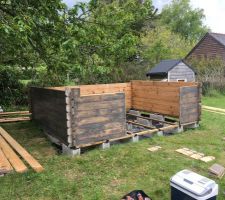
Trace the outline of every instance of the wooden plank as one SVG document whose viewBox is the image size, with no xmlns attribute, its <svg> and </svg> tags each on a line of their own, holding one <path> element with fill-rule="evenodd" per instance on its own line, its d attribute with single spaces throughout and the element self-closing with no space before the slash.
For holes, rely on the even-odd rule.
<svg viewBox="0 0 225 200">
<path fill-rule="evenodd" d="M 137 80 L 133 80 L 131 81 L 132 87 L 135 85 L 145 85 L 150 86 L 148 85 L 155 86 L 167 86 L 174 87 L 189 86 L 198 85 L 198 83 L 196 82 L 167 82 L 153 81 L 149 81 Z"/>
<path fill-rule="evenodd" d="M 204 109 L 202 110 L 209 112 L 218 114 L 223 115 L 225 115 L 225 113 L 216 111 L 214 111 L 202 108 Z"/>
<path fill-rule="evenodd" d="M 151 104 L 146 104 L 138 102 L 134 102 L 132 108 L 133 106 L 133 109 L 139 110 L 147 112 L 153 112 L 162 114 L 171 116 L 178 117 L 179 115 L 179 109 L 178 107 L 161 105 Z"/>
<path fill-rule="evenodd" d="M 133 97 L 133 103 L 141 103 L 151 105 L 160 105 L 169 106 L 167 105 L 171 106 L 178 107 L 178 101 L 176 102 L 172 102 L 168 100 L 167 101 L 165 100 L 160 99 L 160 97 L 157 101 L 157 99 L 145 98 L 139 98 Z"/>
<path fill-rule="evenodd" d="M 99 109 L 89 110 L 81 111 L 77 113 L 77 117 L 78 119 L 81 118 L 89 117 L 100 116 L 106 116 L 110 114 L 114 114 L 118 113 L 125 112 L 124 110 L 124 106 L 120 107 L 116 108 L 118 109 L 109 108 Z"/>
<path fill-rule="evenodd" d="M 44 170 L 44 169 L 39 163 L 36 159 L 35 159 L 13 138 L 1 127 L 0 128 L 0 133 L 3 138 L 4 136 L 4 138 L 20 155 L 36 172 L 40 172 Z"/>
<path fill-rule="evenodd" d="M 91 95 L 81 96 L 78 100 L 77 102 L 81 103 L 96 102 L 100 102 L 112 100 L 123 99 L 125 98 L 125 94 L 123 93 L 112 93 L 114 94 L 110 93 L 111 94 L 106 93 L 108 94 L 99 94 Z"/>
<path fill-rule="evenodd" d="M 16 117 L 14 118 L 2 118 L 0 119 L 0 123 L 6 123 L 13 122 L 28 121 L 30 120 L 30 117 Z"/>
<path fill-rule="evenodd" d="M 0 136 L 0 147 L 4 153 L 4 154 L 15 170 L 17 172 L 22 173 L 27 171 L 27 168 L 21 160 L 17 155 L 11 148 L 8 144 L 3 138 L 4 137 Z"/>
<path fill-rule="evenodd" d="M 160 131 L 164 131 L 173 129 L 178 128 L 178 125 L 169 125 L 171 126 L 167 126 L 165 127 L 159 128 Z"/>
<path fill-rule="evenodd" d="M 12 171 L 13 171 L 13 169 L 11 165 L 5 156 L 2 150 L 0 148 L 0 175 L 3 174 L 8 173 Z"/>
<path fill-rule="evenodd" d="M 107 122 L 111 122 L 109 121 L 113 122 L 116 119 L 121 119 L 121 122 L 124 118 L 125 120 L 125 112 L 123 113 L 119 113 L 113 114 L 106 116 L 98 116 L 86 118 L 81 119 L 83 118 L 77 120 L 77 124 L 83 126 L 81 125 L 92 124 Z"/>
<path fill-rule="evenodd" d="M 203 104 L 202 108 L 205 109 L 209 110 L 214 111 L 225 113 L 225 109 L 217 108 L 216 107 L 204 106 Z"/>
<path fill-rule="evenodd" d="M 175 123 L 166 121 L 158 120 L 148 117 L 145 117 L 132 114 L 128 113 L 127 114 L 127 115 L 137 117 L 144 119 L 156 121 L 166 124 L 175 125 Z"/>
<path fill-rule="evenodd" d="M 138 123 L 128 120 L 127 123 L 133 124 L 139 126 L 150 129 L 155 129 L 155 127 L 153 126 L 149 126 Z"/>
<path fill-rule="evenodd" d="M 77 111 L 82 111 L 94 109 L 100 109 L 109 108 L 113 108 L 115 109 L 119 107 L 125 106 L 125 101 L 123 100 L 113 100 L 111 101 L 106 101 L 102 103 L 95 102 L 83 103 L 78 105 Z"/>
<path fill-rule="evenodd" d="M 152 134 L 157 132 L 160 130 L 158 129 L 155 129 L 151 130 L 147 130 L 135 133 L 134 134 L 139 136 L 148 134 Z"/>
<path fill-rule="evenodd" d="M 0 116 L 13 115 L 15 115 L 20 114 L 18 115 L 23 114 L 30 114 L 29 111 L 18 111 L 14 112 L 0 112 Z"/>
</svg>

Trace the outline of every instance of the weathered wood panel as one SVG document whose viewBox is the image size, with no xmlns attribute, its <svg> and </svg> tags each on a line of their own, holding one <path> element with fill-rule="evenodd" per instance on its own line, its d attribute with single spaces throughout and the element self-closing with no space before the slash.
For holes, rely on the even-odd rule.
<svg viewBox="0 0 225 200">
<path fill-rule="evenodd" d="M 180 90 L 180 117 L 179 115 L 180 123 L 182 124 L 201 121 L 200 120 L 201 110 L 201 93 L 200 86 L 198 87 L 181 87 Z"/>
<path fill-rule="evenodd" d="M 114 83 L 110 84 L 104 84 L 88 85 L 70 86 L 66 88 L 75 89 L 80 89 L 80 93 L 81 97 L 90 95 L 97 94 L 110 93 L 108 94 L 123 92 L 125 93 L 126 101 L 126 108 L 128 111 L 131 107 L 131 83 Z M 65 90 L 66 87 L 55 87 L 53 88 L 50 89 L 59 90 Z"/>
<path fill-rule="evenodd" d="M 188 82 L 194 82 L 195 80 L 195 72 L 189 67 L 184 63 L 182 62 L 180 63 L 168 72 L 168 79 L 169 81 L 186 80 Z"/>
<path fill-rule="evenodd" d="M 73 133 L 74 143 L 75 146 L 79 146 L 84 144 L 93 143 L 100 141 L 117 138 L 126 135 L 126 118 L 125 97 L 125 93 L 120 93 L 110 94 L 100 94 L 80 96 L 77 101 L 76 117 L 76 128 Z"/>
<path fill-rule="evenodd" d="M 66 98 L 65 91 L 60 91 L 43 88 L 41 88 L 31 87 L 30 92 L 32 119 L 36 121 L 50 134 L 51 134 L 66 144 L 68 144 L 67 132 L 66 103 Z"/>
</svg>

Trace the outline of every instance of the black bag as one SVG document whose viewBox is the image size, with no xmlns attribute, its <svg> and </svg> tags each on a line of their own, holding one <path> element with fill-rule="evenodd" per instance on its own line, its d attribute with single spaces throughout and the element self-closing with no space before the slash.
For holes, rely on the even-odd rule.
<svg viewBox="0 0 225 200">
<path fill-rule="evenodd" d="M 130 193 L 125 195 L 125 196 L 122 197 L 122 200 L 127 200 L 127 196 L 128 196 L 134 199 L 134 200 L 138 200 L 138 195 L 141 195 L 144 200 L 146 199 L 144 198 L 149 198 L 147 199 L 152 200 L 149 196 L 144 193 L 144 191 L 140 190 L 135 190 L 131 192 Z"/>
</svg>

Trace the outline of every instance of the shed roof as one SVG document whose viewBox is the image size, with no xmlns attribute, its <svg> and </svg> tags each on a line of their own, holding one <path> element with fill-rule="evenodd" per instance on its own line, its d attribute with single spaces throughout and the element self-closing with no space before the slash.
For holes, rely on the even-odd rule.
<svg viewBox="0 0 225 200">
<path fill-rule="evenodd" d="M 210 35 L 224 46 L 225 46 L 225 34 L 219 33 L 209 33 L 209 35 Z"/>
<path fill-rule="evenodd" d="M 174 67 L 181 62 L 183 61 L 181 60 L 162 60 L 162 61 L 150 70 L 146 75 L 146 76 L 157 75 L 165 75 Z"/>
<path fill-rule="evenodd" d="M 189 55 L 191 55 L 194 50 L 197 49 L 200 44 L 204 41 L 207 36 L 211 36 L 211 37 L 225 48 L 225 34 L 219 33 L 207 32 L 202 38 L 194 47 L 187 55 L 185 58 L 185 59 L 189 57 Z"/>
</svg>

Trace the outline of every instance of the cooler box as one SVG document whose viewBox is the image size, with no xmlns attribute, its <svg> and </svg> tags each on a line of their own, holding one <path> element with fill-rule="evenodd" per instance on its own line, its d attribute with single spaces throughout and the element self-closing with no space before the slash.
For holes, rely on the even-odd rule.
<svg viewBox="0 0 225 200">
<path fill-rule="evenodd" d="M 179 172 L 171 178 L 170 182 L 171 190 L 171 200 L 216 200 L 218 193 L 218 184 L 214 183 L 216 182 L 193 172 L 188 170 L 184 170 Z"/>
</svg>

